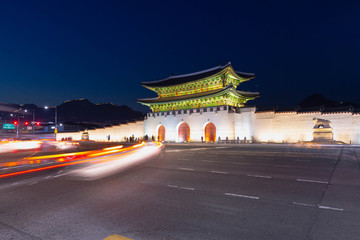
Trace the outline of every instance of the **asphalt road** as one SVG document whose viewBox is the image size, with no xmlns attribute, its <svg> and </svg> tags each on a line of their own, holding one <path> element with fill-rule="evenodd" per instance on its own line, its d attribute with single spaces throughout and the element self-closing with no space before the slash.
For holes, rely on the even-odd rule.
<svg viewBox="0 0 360 240">
<path fill-rule="evenodd" d="M 360 149 L 327 147 L 309 148 L 274 145 L 191 145 L 167 145 L 160 157 L 128 171 L 95 181 L 86 181 L 74 180 L 66 174 L 66 169 L 33 174 L 0 181 L 0 239 L 71 239 L 98 240 L 116 234 L 137 240 L 206 239 L 277 239 L 360 239 Z"/>
</svg>

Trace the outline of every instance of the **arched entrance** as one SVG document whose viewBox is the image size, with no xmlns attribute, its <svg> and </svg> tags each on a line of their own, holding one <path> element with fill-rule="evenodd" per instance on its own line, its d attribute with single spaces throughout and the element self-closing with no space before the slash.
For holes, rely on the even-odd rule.
<svg viewBox="0 0 360 240">
<path fill-rule="evenodd" d="M 165 141 L 165 128 L 162 124 L 158 129 L 158 141 L 160 142 Z"/>
<path fill-rule="evenodd" d="M 216 140 L 216 128 L 214 124 L 210 122 L 206 125 L 205 130 L 205 142 L 215 142 Z"/>
<path fill-rule="evenodd" d="M 181 142 L 189 142 L 190 140 L 190 128 L 188 124 L 184 122 L 184 123 L 181 124 L 178 129 L 178 140 Z"/>
</svg>

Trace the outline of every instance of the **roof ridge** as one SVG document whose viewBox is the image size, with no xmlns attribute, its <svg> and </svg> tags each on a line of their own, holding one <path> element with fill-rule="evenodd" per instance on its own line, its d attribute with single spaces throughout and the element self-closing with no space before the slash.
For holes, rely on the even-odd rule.
<svg viewBox="0 0 360 240">
<path fill-rule="evenodd" d="M 248 91 L 236 90 L 238 92 L 243 94 L 247 93 L 248 94 L 259 94 L 260 96 L 260 92 L 252 92 Z"/>
<path fill-rule="evenodd" d="M 235 73 L 240 74 L 250 74 L 255 76 L 255 73 L 250 73 L 239 71 L 235 71 Z"/>
<path fill-rule="evenodd" d="M 178 78 L 191 76 L 208 72 L 218 69 L 223 69 L 231 65 L 231 62 L 229 62 L 225 65 L 221 65 L 211 68 L 208 69 L 195 72 L 186 74 L 182 74 L 178 75 L 170 76 L 164 79 L 148 82 L 141 82 L 145 84 L 150 84 L 154 83 L 163 82 L 163 81 L 175 78 Z"/>
</svg>

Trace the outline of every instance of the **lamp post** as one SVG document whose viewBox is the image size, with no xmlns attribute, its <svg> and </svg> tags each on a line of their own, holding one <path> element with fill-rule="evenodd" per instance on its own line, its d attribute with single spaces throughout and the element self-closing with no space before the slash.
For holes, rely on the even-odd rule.
<svg viewBox="0 0 360 240">
<path fill-rule="evenodd" d="M 34 131 L 35 119 L 35 110 L 33 110 L 35 109 L 31 110 L 33 114 L 32 128 L 32 132 L 34 135 Z M 25 108 L 24 112 L 28 112 L 27 108 L 26 110 Z"/>
<path fill-rule="evenodd" d="M 20 120 L 19 119 L 19 115 L 17 115 L 17 119 L 18 119 L 16 126 L 17 126 L 16 135 L 17 141 L 19 137 L 19 124 Z"/>
<path fill-rule="evenodd" d="M 16 120 L 14 121 L 13 122 L 13 123 L 16 127 L 16 139 L 18 139 L 19 135 L 19 129 L 20 119 L 19 114 L 17 114 L 14 116 L 14 115 L 12 112 L 10 115 L 11 117 L 17 117 L 17 122 Z"/>
<path fill-rule="evenodd" d="M 54 119 L 55 117 L 54 121 L 55 119 L 55 130 L 54 128 L 55 139 L 56 141 L 57 129 L 57 106 L 54 107 L 55 114 Z M 44 109 L 48 109 L 50 107 L 46 106 L 45 105 Z"/>
</svg>

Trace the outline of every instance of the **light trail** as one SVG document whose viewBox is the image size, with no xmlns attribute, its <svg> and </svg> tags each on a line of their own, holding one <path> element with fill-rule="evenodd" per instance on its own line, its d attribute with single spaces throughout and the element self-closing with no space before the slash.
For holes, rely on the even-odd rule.
<svg viewBox="0 0 360 240">
<path fill-rule="evenodd" d="M 26 150 L 37 149 L 41 147 L 42 141 L 32 140 L 30 141 L 1 141 L 0 144 L 0 153 L 4 153 L 9 152 L 20 150 Z"/>
<path fill-rule="evenodd" d="M 133 151 L 127 151 L 123 153 L 119 154 L 112 154 L 105 158 L 99 158 L 98 160 L 90 162 L 93 163 L 77 170 L 72 171 L 70 175 L 86 180 L 93 180 L 117 173 L 128 169 L 134 166 L 141 164 L 155 156 L 160 152 L 163 145 L 162 143 L 148 144 L 143 143 L 129 147 Z"/>
<path fill-rule="evenodd" d="M 121 170 L 119 166 L 125 167 L 141 160 L 147 159 L 148 156 L 151 156 L 159 152 L 163 146 L 163 143 L 154 142 L 155 146 L 143 142 L 140 144 L 136 144 L 136 145 L 125 148 L 124 149 L 122 145 L 114 147 L 109 148 L 105 148 L 101 150 L 94 150 L 90 151 L 50 155 L 25 158 L 26 161 L 20 161 L 23 163 L 41 163 L 41 161 L 47 161 L 52 160 L 54 163 L 59 162 L 66 162 L 64 163 L 54 164 L 54 165 L 19 171 L 4 174 L 0 174 L 0 178 L 5 178 L 10 177 L 52 169 L 80 164 L 89 163 L 96 163 L 96 167 L 92 167 L 92 172 L 95 173 L 95 169 L 100 166 L 104 169 L 106 169 L 110 172 L 114 172 L 114 169 Z M 104 163 L 108 163 L 110 162 L 117 162 L 117 164 L 110 164 L 112 169 L 106 168 Z M 81 175 L 81 169 L 76 172 Z M 89 170 L 89 166 L 85 168 Z M 136 161 L 131 159 L 136 159 Z"/>
</svg>

